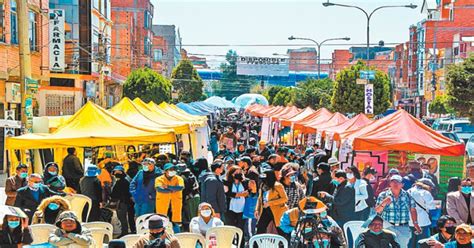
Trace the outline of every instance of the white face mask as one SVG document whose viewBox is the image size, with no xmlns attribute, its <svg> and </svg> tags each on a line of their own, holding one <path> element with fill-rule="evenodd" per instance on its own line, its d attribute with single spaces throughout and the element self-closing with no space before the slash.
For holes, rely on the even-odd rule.
<svg viewBox="0 0 474 248">
<path fill-rule="evenodd" d="M 346 175 L 348 180 L 349 179 L 353 179 L 354 178 L 354 174 L 352 173 L 348 173 Z"/>
<path fill-rule="evenodd" d="M 178 173 L 175 171 L 169 171 L 168 175 L 170 176 L 168 177 L 172 177 L 176 175 Z"/>
<path fill-rule="evenodd" d="M 209 209 L 205 210 L 201 210 L 201 215 L 204 217 L 210 217 L 212 213 L 213 212 Z"/>
</svg>

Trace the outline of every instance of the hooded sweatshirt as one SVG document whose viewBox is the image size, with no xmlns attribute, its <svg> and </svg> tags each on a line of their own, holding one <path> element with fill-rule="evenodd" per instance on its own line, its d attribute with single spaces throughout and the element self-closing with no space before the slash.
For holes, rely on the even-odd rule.
<svg viewBox="0 0 474 248">
<path fill-rule="evenodd" d="M 49 237 L 49 243 L 56 246 L 63 246 L 76 245 L 86 247 L 92 247 L 93 243 L 92 233 L 86 228 L 82 227 L 76 215 L 71 211 L 66 211 L 61 214 L 58 218 L 56 225 L 58 227 Z M 71 218 L 75 220 L 77 225 L 76 229 L 70 232 L 66 232 L 65 230 L 61 229 L 61 222 L 65 219 L 71 219 Z"/>
</svg>

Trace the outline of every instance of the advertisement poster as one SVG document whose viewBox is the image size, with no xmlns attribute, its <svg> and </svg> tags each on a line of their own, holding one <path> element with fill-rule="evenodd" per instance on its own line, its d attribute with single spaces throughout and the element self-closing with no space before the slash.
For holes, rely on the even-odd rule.
<svg viewBox="0 0 474 248">
<path fill-rule="evenodd" d="M 427 164 L 431 167 L 430 168 L 429 170 L 431 174 L 434 174 L 439 180 L 440 175 L 439 171 L 440 167 L 440 162 L 441 156 L 439 155 L 419 154 L 415 154 L 415 160 L 416 160 L 422 164 Z"/>
<path fill-rule="evenodd" d="M 268 117 L 264 117 L 262 120 L 261 136 L 261 140 L 267 142 L 269 141 L 270 133 L 270 124 L 271 126 L 270 119 Z"/>
<path fill-rule="evenodd" d="M 389 171 L 387 166 L 388 162 L 388 152 L 386 151 L 373 151 L 372 154 L 371 154 L 367 152 L 358 152 L 356 153 L 356 157 L 354 159 L 354 165 L 358 167 L 360 171 L 362 171 L 366 168 L 369 167 L 373 167 L 377 172 L 377 176 L 383 177 L 382 176 Z"/>
</svg>

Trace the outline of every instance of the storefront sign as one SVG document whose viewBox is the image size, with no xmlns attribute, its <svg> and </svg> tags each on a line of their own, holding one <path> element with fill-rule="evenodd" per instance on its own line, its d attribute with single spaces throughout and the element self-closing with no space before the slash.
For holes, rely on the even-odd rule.
<svg viewBox="0 0 474 248">
<path fill-rule="evenodd" d="M 240 75 L 263 76 L 282 76 L 287 77 L 289 74 L 289 63 L 287 58 L 260 57 L 254 57 L 242 56 L 237 58 L 237 74 Z"/>
<path fill-rule="evenodd" d="M 50 39 L 49 37 L 50 43 L 50 70 L 53 72 L 64 72 L 65 68 L 65 26 L 65 21 L 64 10 L 60 9 L 49 9 L 49 31 Z"/>
<path fill-rule="evenodd" d="M 364 93 L 365 98 L 364 102 L 365 102 L 364 106 L 365 112 L 365 114 L 374 114 L 373 98 L 374 96 L 373 84 L 366 84 L 365 87 L 365 95 Z"/>
<path fill-rule="evenodd" d="M 9 103 L 13 103 L 17 104 L 21 103 L 21 87 L 20 83 L 7 82 L 6 85 L 6 102 Z"/>
</svg>

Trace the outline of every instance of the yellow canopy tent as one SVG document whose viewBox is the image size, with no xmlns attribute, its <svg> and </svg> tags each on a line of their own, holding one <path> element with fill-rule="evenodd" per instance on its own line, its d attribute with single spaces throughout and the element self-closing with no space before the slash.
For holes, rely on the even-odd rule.
<svg viewBox="0 0 474 248">
<path fill-rule="evenodd" d="M 108 111 L 127 122 L 137 127 L 142 127 L 148 129 L 158 130 L 163 129 L 171 129 L 177 134 L 186 134 L 191 132 L 190 126 L 188 122 L 180 121 L 175 120 L 163 115 L 159 116 L 158 117 L 159 113 L 153 113 L 146 107 L 141 107 L 133 102 L 128 98 L 124 97 L 122 100 Z"/>
<path fill-rule="evenodd" d="M 117 145 L 139 144 L 152 143 L 171 143 L 175 142 L 175 135 L 170 129 L 154 130 L 136 127 L 129 123 L 122 120 L 91 102 L 88 102 L 73 116 L 54 132 L 50 134 L 41 133 L 24 135 L 15 137 L 10 137 L 6 139 L 6 149 L 34 149 L 64 147 L 87 147 Z"/>
</svg>

